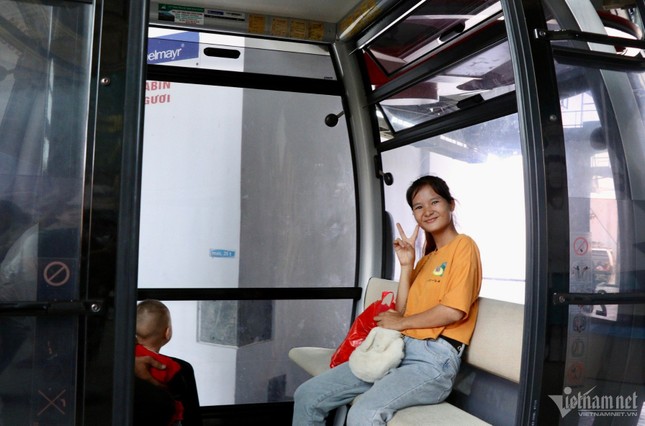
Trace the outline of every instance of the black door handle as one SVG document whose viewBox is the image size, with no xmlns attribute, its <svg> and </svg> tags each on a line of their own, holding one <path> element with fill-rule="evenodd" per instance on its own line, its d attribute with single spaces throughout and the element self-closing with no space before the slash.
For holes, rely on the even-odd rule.
<svg viewBox="0 0 645 426">
<path fill-rule="evenodd" d="M 71 301 L 26 301 L 8 302 L 0 303 L 0 316 L 33 316 L 56 315 L 97 315 L 102 314 L 104 305 L 103 300 L 87 300 L 79 301 L 73 300 Z"/>
</svg>

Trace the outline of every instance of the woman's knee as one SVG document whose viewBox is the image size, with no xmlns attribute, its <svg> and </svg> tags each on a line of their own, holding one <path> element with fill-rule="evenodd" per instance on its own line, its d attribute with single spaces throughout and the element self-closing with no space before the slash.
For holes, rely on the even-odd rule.
<svg viewBox="0 0 645 426">
<path fill-rule="evenodd" d="M 312 384 L 313 380 L 308 380 L 303 383 L 295 390 L 294 395 L 294 399 L 295 403 L 299 404 L 303 404 L 307 405 L 310 404 L 314 397 L 319 396 L 320 391 L 317 387 Z"/>
<path fill-rule="evenodd" d="M 392 411 L 382 406 L 377 406 L 370 403 L 371 401 L 363 395 L 360 395 L 354 402 L 350 408 L 347 417 L 347 426 L 381 425 L 385 425 L 388 420 L 392 417 Z"/>
</svg>

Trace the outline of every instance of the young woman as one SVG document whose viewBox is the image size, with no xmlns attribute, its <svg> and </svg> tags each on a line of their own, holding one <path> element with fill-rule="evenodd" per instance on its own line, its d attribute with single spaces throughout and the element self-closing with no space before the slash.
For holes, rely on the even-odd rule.
<svg viewBox="0 0 645 426">
<path fill-rule="evenodd" d="M 295 392 L 293 426 L 323 425 L 329 412 L 340 406 L 352 403 L 347 420 L 349 426 L 386 424 L 398 410 L 411 406 L 440 403 L 449 395 L 460 364 L 460 358 L 473 333 L 477 316 L 478 300 L 482 277 L 480 257 L 478 247 L 470 237 L 457 233 L 452 217 L 456 202 L 442 178 L 425 175 L 411 184 L 406 195 L 417 225 L 409 238 L 398 223 L 400 237 L 393 243 L 401 268 L 396 305 L 397 310 L 391 310 L 375 316 L 378 326 L 401 331 L 404 335 L 405 355 L 400 365 L 374 383 L 364 382 L 353 375 L 347 362 L 305 382 Z M 424 255 L 415 266 L 415 242 L 421 229 L 426 235 Z"/>
</svg>

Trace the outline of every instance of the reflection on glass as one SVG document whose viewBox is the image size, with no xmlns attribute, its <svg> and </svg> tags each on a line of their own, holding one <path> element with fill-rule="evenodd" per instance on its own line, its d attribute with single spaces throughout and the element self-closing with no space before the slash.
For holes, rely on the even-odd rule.
<svg viewBox="0 0 645 426">
<path fill-rule="evenodd" d="M 384 169 L 393 174 L 394 184 L 385 188 L 385 207 L 395 223 L 401 223 L 405 231 L 414 229 L 415 222 L 410 209 L 405 200 L 405 192 L 412 181 L 423 174 L 433 174 L 441 177 L 446 181 L 457 201 L 455 219 L 458 231 L 474 238 L 480 248 L 484 277 L 481 296 L 519 303 L 524 303 L 525 261 L 525 208 L 522 159 L 517 118 L 516 114 L 421 141 L 411 145 L 384 152 L 382 158 Z M 419 250 L 417 255 L 419 259 L 422 241 L 418 241 Z M 400 273 L 396 264 L 395 279 Z"/>
<path fill-rule="evenodd" d="M 478 104 L 486 100 L 491 99 L 514 90 L 515 86 L 508 42 L 503 42 L 466 59 L 447 69 L 390 97 L 379 104 L 380 108 L 395 132 L 409 128 L 414 126 Z"/>
<path fill-rule="evenodd" d="M 428 1 L 415 8 L 399 22 L 386 31 L 368 46 L 367 50 L 381 67 L 389 74 L 394 72 L 424 56 L 458 35 L 468 32 L 472 28 L 502 10 L 500 4 L 497 0 L 469 0 L 456 2 L 448 0 L 440 1 Z"/>
</svg>

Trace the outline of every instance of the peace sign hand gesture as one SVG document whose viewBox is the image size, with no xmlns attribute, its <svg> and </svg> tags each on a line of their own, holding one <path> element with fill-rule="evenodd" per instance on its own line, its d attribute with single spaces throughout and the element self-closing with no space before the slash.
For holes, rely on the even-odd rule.
<svg viewBox="0 0 645 426">
<path fill-rule="evenodd" d="M 400 223 L 396 225 L 400 235 L 401 236 L 394 241 L 394 249 L 400 262 L 401 266 L 413 266 L 415 259 L 415 242 L 419 233 L 419 226 L 417 225 L 410 237 L 407 237 Z"/>
</svg>

